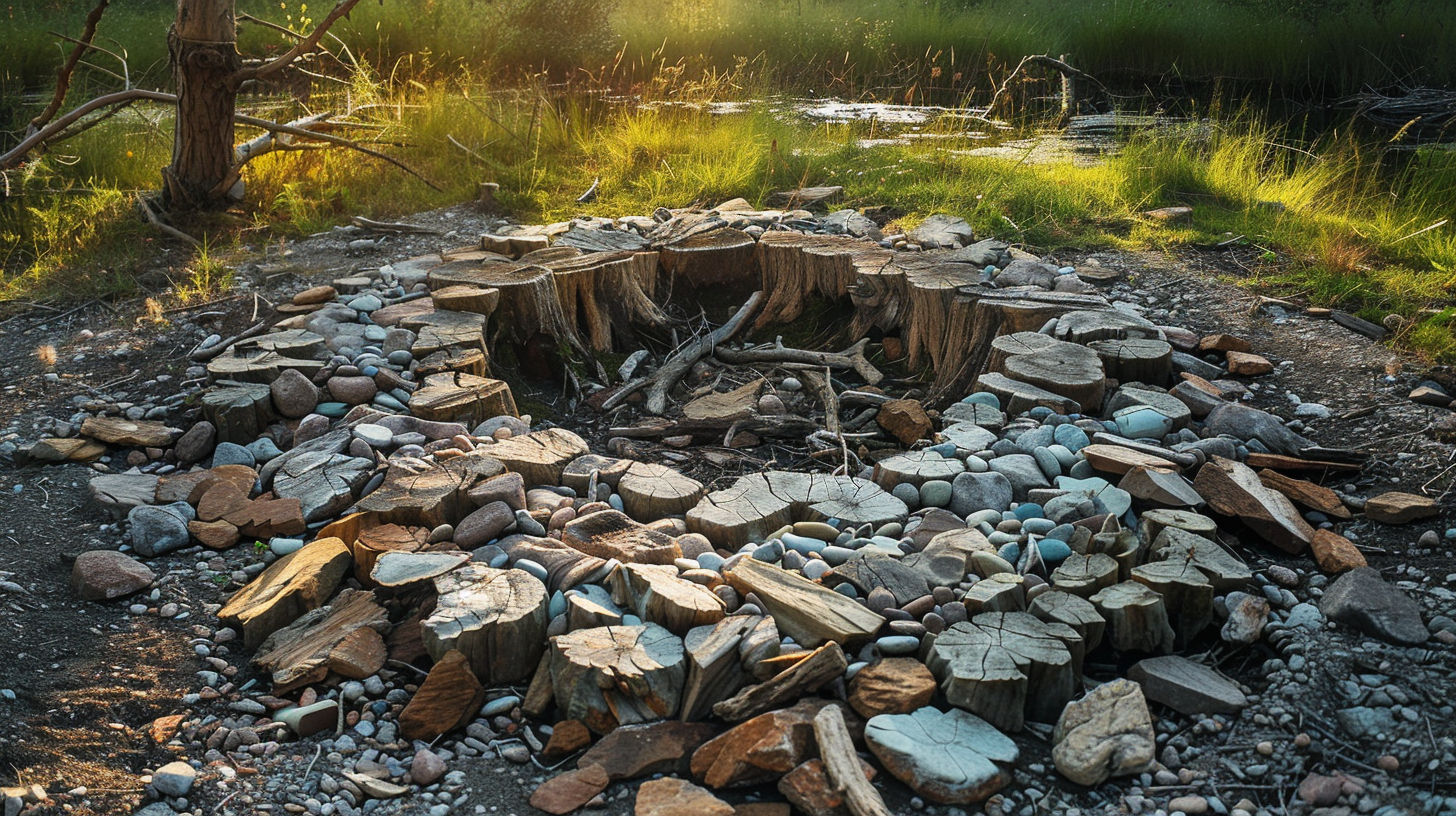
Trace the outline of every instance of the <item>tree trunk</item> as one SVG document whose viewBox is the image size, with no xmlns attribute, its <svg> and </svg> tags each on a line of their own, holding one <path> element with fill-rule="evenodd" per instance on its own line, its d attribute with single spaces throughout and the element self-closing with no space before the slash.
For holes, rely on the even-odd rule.
<svg viewBox="0 0 1456 816">
<path fill-rule="evenodd" d="M 232 78 L 241 63 L 237 50 L 233 0 L 178 0 L 176 21 L 168 35 L 169 52 L 178 99 L 172 163 L 162 171 L 166 201 L 171 209 L 219 209 L 227 206 L 229 189 L 234 186 L 233 156 L 235 99 L 236 91 Z"/>
</svg>

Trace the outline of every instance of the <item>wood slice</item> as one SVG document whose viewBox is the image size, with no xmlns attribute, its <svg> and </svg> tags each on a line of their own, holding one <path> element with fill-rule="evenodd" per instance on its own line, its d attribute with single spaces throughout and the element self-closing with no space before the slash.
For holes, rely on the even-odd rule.
<svg viewBox="0 0 1456 816">
<path fill-rule="evenodd" d="M 206 366 L 209 377 L 213 382 L 227 380 L 249 383 L 271 384 L 285 370 L 291 369 L 299 371 L 311 379 L 325 364 L 320 361 L 285 357 L 277 353 L 254 348 L 241 348 L 237 346 L 209 361 Z"/>
<path fill-rule="evenodd" d="M 964 603 L 969 613 L 973 615 L 982 613 L 1023 612 L 1026 608 L 1026 598 L 1025 583 L 1023 576 L 1013 573 L 996 573 L 979 581 L 968 589 L 964 597 Z"/>
<path fill-rule="evenodd" d="M 736 550 L 750 541 L 761 541 L 772 532 L 794 521 L 794 503 L 776 491 L 772 474 L 754 474 L 738 478 L 730 487 L 707 494 L 685 515 L 689 531 L 706 536 L 716 547 L 732 550 Z"/>
<path fill-rule="evenodd" d="M 470 563 L 434 579 L 437 598 L 435 609 L 421 624 L 425 648 L 433 659 L 439 660 L 452 649 L 460 651 L 467 657 L 472 672 L 487 685 L 500 685 L 528 679 L 545 649 L 549 598 L 541 581 L 521 570 L 498 570 L 479 563 Z"/>
<path fill-rule="evenodd" d="M 854 648 L 873 637 L 884 623 L 884 617 L 839 594 L 797 574 L 747 557 L 725 573 L 724 578 L 741 593 L 753 592 L 764 602 L 778 629 L 803 647 L 814 648 L 829 640 Z"/>
<path fill-rule="evenodd" d="M 1099 340 L 1151 339 L 1164 340 L 1162 332 L 1151 321 L 1117 310 L 1100 310 L 1074 311 L 1059 316 L 1053 335 L 1059 339 L 1083 345 Z"/>
<path fill-rule="evenodd" d="M 291 554 L 281 557 L 231 597 L 218 613 L 219 619 L 242 633 L 246 648 L 256 649 L 269 635 L 295 621 L 305 613 L 321 606 L 331 596 L 348 569 L 351 557 L 340 539 L 326 538 L 316 540 Z"/>
<path fill-rule="evenodd" d="M 682 287 L 691 291 L 722 288 L 747 292 L 755 290 L 759 285 L 755 259 L 757 243 L 752 237 L 738 229 L 726 228 L 702 234 L 663 248 L 661 252 L 661 265 L 670 290 L 675 293 Z"/>
<path fill-rule="evenodd" d="M 1251 468 L 1239 462 L 1215 456 L 1200 468 L 1194 482 L 1194 488 L 1207 502 L 1211 510 L 1240 520 L 1269 542 L 1289 553 L 1300 553 L 1308 547 L 1314 531 L 1284 494 L 1265 486 Z"/>
<path fill-rule="evenodd" d="M 1224 595 L 1230 592 L 1246 589 L 1253 576 L 1247 565 L 1241 559 L 1227 551 L 1215 541 L 1187 531 L 1170 527 L 1164 529 L 1155 540 L 1149 552 L 1149 560 L 1186 563 L 1200 570 L 1212 585 L 1217 594 Z"/>
<path fill-rule="evenodd" d="M 613 574 L 614 590 L 621 602 L 634 610 L 639 618 L 662 626 L 677 635 L 684 636 L 695 627 L 715 624 L 726 615 L 726 604 L 720 597 L 707 588 L 678 577 L 677 567 L 670 565 L 625 564 Z"/>
<path fill-rule="evenodd" d="M 930 587 L 925 577 L 911 565 L 885 554 L 862 551 L 841 565 L 834 568 L 822 579 L 826 585 L 835 585 L 846 581 L 856 587 L 860 597 L 866 597 L 876 588 L 886 589 L 894 595 L 897 606 L 903 606 L 930 593 Z"/>
<path fill-rule="evenodd" d="M 1177 644 L 1186 644 L 1212 622 L 1214 589 L 1204 573 L 1183 559 L 1150 563 L 1134 568 L 1131 579 L 1147 586 L 1162 596 L 1169 619 L 1177 635 Z"/>
<path fill-rule="evenodd" d="M 1168 653 L 1172 651 L 1176 637 L 1170 623 L 1163 596 L 1141 583 L 1126 581 L 1100 591 L 1090 599 L 1107 623 L 1109 643 L 1119 652 L 1152 653 Z"/>
<path fill-rule="evenodd" d="M 956 623 L 938 636 L 930 648 L 925 663 L 937 677 L 949 703 L 978 715 L 1002 731 L 1021 731 L 1027 719 L 1037 722 L 1054 722 L 1075 692 L 1072 656 L 1065 643 L 1081 639 L 1074 630 L 1062 624 L 1046 622 L 1024 612 L 980 614 L 968 622 Z"/>
<path fill-rule="evenodd" d="M 1270 469 L 1265 469 L 1258 472 L 1259 479 L 1265 486 L 1278 491 L 1295 503 L 1337 519 L 1351 519 L 1351 512 L 1333 490 L 1311 482 L 1292 478 Z"/>
<path fill-rule="evenodd" d="M 604 580 L 609 566 L 607 561 L 581 552 L 555 539 L 520 535 L 511 535 L 499 541 L 497 545 L 506 552 L 512 565 L 522 560 L 528 560 L 547 569 L 547 587 L 550 592 L 566 591 L 591 581 Z"/>
<path fill-rule="evenodd" d="M 1031 603 L 1029 612 L 1040 619 L 1067 625 L 1081 635 L 1086 651 L 1095 650 L 1101 643 L 1106 629 L 1106 621 L 1091 602 L 1078 596 L 1060 591 L 1040 593 Z"/>
<path fill-rule="evenodd" d="M 456 372 L 484 378 L 489 372 L 489 356 L 483 349 L 454 346 L 432 353 L 417 360 L 415 371 L 416 375 L 422 378 L 435 374 Z"/>
<path fill-rule="evenodd" d="M 632 460 L 615 458 L 593 454 L 585 454 L 572 460 L 563 470 L 561 484 L 576 491 L 579 496 L 589 500 L 594 498 L 587 493 L 594 473 L 598 482 L 615 488 L 624 474 L 636 463 Z"/>
<path fill-rule="evenodd" d="M 257 440 L 277 417 L 272 405 L 270 388 L 266 385 L 257 383 L 241 383 L 229 381 L 210 386 L 203 394 L 201 401 L 204 417 L 217 428 L 217 442 L 229 442 L 245 445 Z"/>
<path fill-rule="evenodd" d="M 476 508 L 466 495 L 478 482 L 505 472 L 504 466 L 496 458 L 477 452 L 432 463 L 421 460 L 397 458 L 391 459 L 384 483 L 356 504 L 359 510 L 377 513 L 381 522 L 420 526 L 432 529 L 442 524 L 455 524 Z"/>
<path fill-rule="evenodd" d="M 450 262 L 430 270 L 428 281 L 432 289 L 458 285 L 472 285 L 500 290 L 500 298 L 494 317 L 498 327 L 497 333 L 506 336 L 511 342 L 522 345 L 538 334 L 543 334 L 578 350 L 585 350 L 581 339 L 571 328 L 562 308 L 553 273 L 545 267 L 527 263 L 490 263 Z"/>
<path fill-rule="evenodd" d="M 473 312 L 437 310 L 429 313 L 404 319 L 399 323 L 402 327 L 417 332 L 417 337 L 411 348 L 412 353 L 418 360 L 435 352 L 456 347 L 480 350 L 488 354 L 488 348 L 485 337 L 487 316 Z"/>
<path fill-rule="evenodd" d="M 1119 566 L 1116 560 L 1106 554 L 1100 553 L 1085 555 L 1074 553 L 1052 572 L 1051 584 L 1058 590 L 1083 598 L 1089 598 L 1097 592 L 1118 582 L 1119 576 Z"/>
<path fill-rule="evenodd" d="M 996 337 L 991 341 L 990 354 L 985 367 L 990 371 L 1004 371 L 1005 360 L 1012 356 L 1040 351 L 1054 347 L 1060 342 L 1049 335 L 1033 331 L 1021 331 Z"/>
<path fill-rule="evenodd" d="M 744 669 L 739 657 L 738 648 L 743 639 L 762 620 L 760 616 L 735 615 L 723 619 L 712 625 L 699 626 L 690 630 L 683 640 L 689 669 L 682 694 L 681 719 L 686 722 L 702 719 L 709 715 L 714 704 L 731 696 L 750 681 L 750 676 Z"/>
<path fill-rule="evenodd" d="M 273 332 L 245 341 L 249 345 L 261 350 L 274 352 L 282 356 L 297 359 L 326 360 L 330 354 L 324 337 L 313 332 L 301 329 L 293 329 Z"/>
<path fill-rule="evenodd" d="M 793 665 L 763 683 L 745 688 L 733 697 L 715 704 L 712 708 L 713 714 L 728 722 L 741 722 L 769 711 L 783 707 L 843 676 L 848 664 L 843 651 L 837 643 L 831 642 L 822 645 Z"/>
<path fill-rule="evenodd" d="M 512 437 L 489 446 L 484 449 L 488 454 L 501 462 L 512 472 L 520 473 L 528 487 L 542 485 L 558 485 L 567 464 L 577 457 L 589 452 L 588 444 L 579 436 L 562 428 L 552 428 Z"/>
<path fill-rule="evenodd" d="M 1137 382 L 1152 385 L 1161 386 L 1170 379 L 1172 372 L 1172 346 L 1165 341 L 1153 339 L 1095 340 L 1087 345 L 1100 357 L 1107 376 L 1122 383 Z"/>
<path fill-rule="evenodd" d="M 550 668 L 554 697 L 564 719 L 578 719 L 594 732 L 604 734 L 620 726 L 674 717 L 678 712 L 687 669 L 682 640 L 662 627 L 649 623 L 639 626 L 619 626 L 584 629 L 550 639 Z"/>
<path fill-rule="evenodd" d="M 300 687 L 323 681 L 330 670 L 330 654 L 349 636 L 360 627 L 371 629 L 376 637 L 390 630 L 387 612 L 375 602 L 373 592 L 345 589 L 328 605 L 309 611 L 287 626 L 277 630 L 264 641 L 253 656 L 253 661 L 261 670 L 271 674 L 274 695 L 283 694 Z"/>
<path fill-rule="evenodd" d="M 422 419 L 440 422 L 458 422 L 470 427 L 498 416 L 517 416 L 517 409 L 511 390 L 505 382 L 457 372 L 433 374 L 425 377 L 424 384 L 413 394 L 409 405 L 411 413 Z"/>
<path fill-rule="evenodd" d="M 675 560 L 682 557 L 682 551 L 675 539 L 640 523 L 615 510 L 604 510 L 579 517 L 565 524 L 562 530 L 562 543 L 582 553 L 604 559 L 615 559 L 625 564 L 645 564 L 672 565 Z"/>
<path fill-rule="evenodd" d="M 701 483 L 665 466 L 642 462 L 633 462 L 619 480 L 617 491 L 621 496 L 626 512 L 634 518 L 644 522 L 654 521 L 665 517 L 682 515 L 695 506 L 707 492 Z"/>
<path fill-rule="evenodd" d="M 632 348 L 640 345 L 637 332 L 639 328 L 660 329 L 667 324 L 667 318 L 654 301 L 659 257 L 657 252 L 616 251 L 593 253 L 548 262 L 537 261 L 552 270 L 563 316 L 573 332 L 585 338 L 592 350 L 609 351 L 614 348 Z"/>
<path fill-rule="evenodd" d="M 1099 356 L 1089 348 L 1067 343 L 1060 344 L 1034 352 L 1008 357 L 1005 362 L 1005 373 L 1009 378 L 1041 388 L 1074 401 L 1084 410 L 1091 412 L 1099 410 L 1104 396 L 1106 375 Z"/>
<path fill-rule="evenodd" d="M 1217 524 L 1212 519 L 1192 511 L 1169 509 L 1152 509 L 1144 512 L 1139 518 L 1138 536 L 1145 550 L 1168 528 L 1174 528 L 1212 539 L 1217 536 Z"/>
<path fill-rule="evenodd" d="M 819 474 L 808 474 L 804 500 L 803 521 L 824 521 L 837 518 L 845 528 L 869 524 L 876 528 L 891 522 L 903 522 L 908 515 L 908 507 L 900 500 L 871 481 L 854 477 Z"/>
<path fill-rule="evenodd" d="M 499 303 L 500 294 L 498 289 L 471 286 L 449 286 L 429 293 L 438 311 L 460 311 L 478 314 L 488 317 L 493 314 Z"/>
<path fill-rule="evenodd" d="M 885 489 L 890 491 L 898 484 L 909 484 L 917 488 L 932 480 L 952 481 L 957 474 L 964 472 L 965 466 L 960 460 L 944 456 L 934 451 L 924 450 L 904 453 L 881 460 L 874 465 L 872 480 Z"/>
</svg>

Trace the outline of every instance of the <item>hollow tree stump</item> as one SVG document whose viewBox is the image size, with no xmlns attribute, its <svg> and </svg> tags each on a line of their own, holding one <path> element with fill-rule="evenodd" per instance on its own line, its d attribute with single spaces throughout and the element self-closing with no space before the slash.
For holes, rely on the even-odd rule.
<svg viewBox="0 0 1456 816">
<path fill-rule="evenodd" d="M 647 623 L 640 626 L 613 626 L 579 630 L 551 639 L 550 674 L 555 701 L 564 718 L 579 720 L 596 733 L 604 734 L 620 726 L 669 718 L 677 715 L 687 668 L 682 640 L 657 624 Z"/>
</svg>

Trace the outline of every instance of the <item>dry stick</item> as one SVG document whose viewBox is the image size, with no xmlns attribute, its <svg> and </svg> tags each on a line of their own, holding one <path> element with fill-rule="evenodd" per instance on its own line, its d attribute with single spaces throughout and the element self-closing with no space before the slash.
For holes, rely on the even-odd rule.
<svg viewBox="0 0 1456 816">
<path fill-rule="evenodd" d="M 241 124 L 257 127 L 279 133 L 285 133 L 314 139 L 349 148 L 392 164 L 410 174 L 438 192 L 444 192 L 441 188 L 431 182 L 418 172 L 402 162 L 351 140 L 302 128 L 298 128 L 244 115 L 235 115 L 234 120 Z"/>
<path fill-rule="evenodd" d="M 195 362 L 203 362 L 218 356 L 232 346 L 241 341 L 262 334 L 267 328 L 266 323 L 259 323 L 234 336 L 227 338 L 212 346 L 192 352 L 188 357 Z"/>
<path fill-rule="evenodd" d="M 30 121 L 27 131 L 34 132 L 46 126 L 59 110 L 68 91 L 72 74 L 86 51 L 90 49 L 99 22 L 111 0 L 98 0 L 97 4 L 90 12 L 85 21 L 82 34 L 67 60 L 57 71 L 57 84 L 52 98 L 44 110 Z"/>
<path fill-rule="evenodd" d="M 1007 77 L 993 95 L 992 99 L 987 108 L 986 117 L 994 115 L 997 103 L 1003 92 L 1008 89 L 1013 79 L 1029 64 L 1037 64 L 1052 68 L 1063 75 L 1090 81 L 1100 89 L 1106 91 L 1105 86 L 1093 76 L 1071 66 L 1064 61 L 1055 59 L 1047 55 L 1030 55 L 1023 58 L 1015 69 Z"/>
<path fill-rule="evenodd" d="M 825 366 L 823 377 L 816 371 L 804 371 L 802 379 L 823 405 L 825 409 L 825 428 L 832 434 L 838 435 L 840 431 L 839 402 L 831 385 L 829 367 Z"/>
<path fill-rule="evenodd" d="M 821 757 L 831 785 L 842 793 L 847 807 L 854 816 L 892 816 L 883 799 L 864 775 L 842 712 L 837 705 L 828 705 L 815 716 L 813 726 Z"/>
<path fill-rule="evenodd" d="M 288 51 L 267 63 L 257 67 L 241 69 L 233 74 L 232 80 L 239 83 L 251 79 L 262 79 L 285 68 L 301 56 L 317 47 L 319 42 L 335 22 L 349 13 L 359 0 L 341 0 L 313 32 L 297 43 Z"/>
<path fill-rule="evenodd" d="M 186 233 L 162 222 L 147 200 L 142 196 L 138 196 L 137 203 L 147 220 L 157 229 L 168 236 L 182 241 L 196 248 L 202 248 L 204 244 Z"/>
<path fill-rule="evenodd" d="M 731 364 L 747 364 L 765 362 L 783 363 L 790 362 L 853 370 L 872 386 L 884 380 L 883 374 L 868 361 L 863 352 L 870 339 L 864 338 L 841 352 L 819 352 L 783 347 L 782 338 L 777 338 L 773 346 L 742 350 L 718 349 L 713 353 L 720 359 Z"/>
</svg>

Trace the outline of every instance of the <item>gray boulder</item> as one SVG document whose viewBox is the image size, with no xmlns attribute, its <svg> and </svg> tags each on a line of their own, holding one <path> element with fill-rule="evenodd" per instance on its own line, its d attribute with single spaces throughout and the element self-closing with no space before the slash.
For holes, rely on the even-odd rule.
<svg viewBox="0 0 1456 816">
<path fill-rule="evenodd" d="M 1012 484 L 1005 475 L 997 472 L 969 473 L 957 474 L 952 484 L 951 511 L 962 518 L 981 510 L 991 509 L 1004 512 L 1013 500 L 1013 489 Z"/>
<path fill-rule="evenodd" d="M 1034 261 L 1024 260 L 1014 260 L 996 276 L 995 282 L 998 287 L 1034 286 L 1044 289 L 1051 289 L 1056 282 L 1057 270 L 1049 265 Z"/>
<path fill-rule="evenodd" d="M 161 506 L 144 505 L 133 508 L 128 514 L 131 530 L 132 545 L 136 552 L 144 557 L 152 557 L 187 546 L 190 538 L 187 523 L 195 517 L 195 512 L 184 502 Z"/>
<path fill-rule="evenodd" d="M 1347 624 L 1370 636 L 1400 645 L 1420 645 L 1428 639 L 1429 633 L 1423 621 L 1419 604 L 1394 585 L 1385 582 L 1378 571 L 1369 567 L 1360 567 L 1340 577 L 1326 592 L 1320 600 L 1319 609 L 1328 619 Z"/>
</svg>

